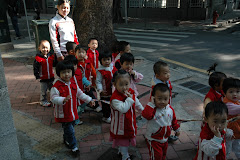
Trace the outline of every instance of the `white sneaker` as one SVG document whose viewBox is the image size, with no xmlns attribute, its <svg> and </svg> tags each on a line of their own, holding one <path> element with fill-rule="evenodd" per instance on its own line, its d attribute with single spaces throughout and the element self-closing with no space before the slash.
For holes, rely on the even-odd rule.
<svg viewBox="0 0 240 160">
<path fill-rule="evenodd" d="M 95 109 L 93 110 L 97 112 L 98 112 L 102 111 L 102 107 L 100 106 L 99 106 Z"/>
<path fill-rule="evenodd" d="M 47 101 L 42 101 L 44 102 L 40 102 L 40 105 L 44 107 L 48 107 L 51 106 L 51 103 Z"/>
<path fill-rule="evenodd" d="M 111 123 L 111 117 L 107 118 L 103 117 L 102 120 L 107 123 Z"/>
</svg>

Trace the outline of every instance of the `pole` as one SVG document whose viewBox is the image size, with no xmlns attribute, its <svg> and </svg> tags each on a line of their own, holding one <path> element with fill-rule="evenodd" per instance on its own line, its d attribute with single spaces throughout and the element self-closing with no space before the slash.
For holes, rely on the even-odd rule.
<svg viewBox="0 0 240 160">
<path fill-rule="evenodd" d="M 27 23 L 28 33 L 29 37 L 29 41 L 31 41 L 31 38 L 29 26 L 27 15 L 26 5 L 25 0 L 23 0 L 24 7 L 26 19 Z"/>
<path fill-rule="evenodd" d="M 127 10 L 127 0 L 124 1 L 125 5 L 124 3 L 125 13 L 125 23 L 128 24 Z"/>
</svg>

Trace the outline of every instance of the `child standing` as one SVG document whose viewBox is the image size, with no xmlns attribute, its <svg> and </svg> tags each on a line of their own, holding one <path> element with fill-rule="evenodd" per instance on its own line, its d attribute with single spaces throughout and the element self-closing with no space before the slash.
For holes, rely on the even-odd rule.
<svg viewBox="0 0 240 160">
<path fill-rule="evenodd" d="M 47 107 L 51 105 L 51 103 L 47 101 L 47 90 L 50 90 L 53 84 L 54 78 L 53 66 L 54 60 L 54 55 L 50 53 L 49 54 L 50 48 L 50 43 L 46 40 L 42 40 L 39 45 L 39 50 L 40 52 L 36 55 L 35 60 L 33 64 L 34 74 L 36 78 L 36 79 L 40 79 L 41 94 L 40 97 L 40 105 L 44 106 L 42 107 Z"/>
<path fill-rule="evenodd" d="M 70 10 L 70 1 L 68 0 L 58 0 L 57 10 L 58 8 L 58 10 L 55 17 L 50 20 L 49 25 L 49 29 L 50 37 L 54 51 L 55 55 L 56 54 L 58 61 L 62 61 L 66 55 L 67 53 L 66 47 L 66 43 L 69 41 L 73 41 L 74 42 L 78 45 L 79 44 L 78 39 L 76 33 L 75 26 L 73 20 L 67 16 L 69 14 Z"/>
<path fill-rule="evenodd" d="M 175 132 L 176 137 L 180 135 L 179 128 L 180 127 L 178 123 L 177 122 L 174 109 L 168 104 L 170 96 L 170 91 L 167 85 L 162 83 L 158 83 L 160 84 L 155 85 L 152 92 L 151 100 L 152 101 L 147 104 L 142 113 L 142 116 L 148 120 L 147 126 L 147 130 L 145 135 L 149 151 L 150 159 L 163 160 L 166 158 L 167 149 L 168 145 L 168 137 L 170 136 L 171 132 L 171 128 L 173 128 L 176 133 Z"/>
<path fill-rule="evenodd" d="M 66 48 L 68 56 L 69 55 L 74 55 L 75 57 L 75 49 L 77 45 L 75 42 L 68 41 L 66 44 Z"/>
<path fill-rule="evenodd" d="M 120 61 L 121 65 L 121 69 L 125 70 L 126 71 L 130 74 L 131 79 L 130 88 L 133 89 L 136 97 L 138 96 L 138 93 L 137 88 L 135 84 L 136 83 L 140 82 L 143 78 L 143 75 L 142 74 L 137 72 L 134 69 L 133 71 L 134 61 L 134 56 L 130 53 L 125 53 L 121 56 Z"/>
<path fill-rule="evenodd" d="M 83 93 L 76 84 L 70 81 L 74 74 L 74 68 L 71 62 L 69 61 L 62 61 L 57 64 L 56 69 L 56 73 L 60 78 L 61 79 L 56 79 L 54 84 L 51 90 L 51 100 L 54 105 L 54 111 L 55 121 L 58 122 L 62 123 L 62 127 L 64 131 L 63 138 L 64 138 L 64 142 L 71 150 L 71 151 L 74 156 L 79 156 L 79 150 L 77 146 L 77 141 L 75 137 L 74 130 L 75 122 L 79 117 L 78 118 L 77 107 L 77 98 L 78 98 L 89 104 L 93 106 L 95 105 L 94 101 L 92 101 L 92 98 Z"/>
<path fill-rule="evenodd" d="M 110 101 L 110 98 L 112 94 L 112 82 L 111 82 L 113 75 L 116 71 L 116 68 L 111 65 L 111 60 L 112 56 L 110 52 L 105 52 L 100 54 L 99 59 L 101 65 L 97 70 L 97 74 L 96 83 L 97 89 L 100 94 L 101 100 Z M 111 112 L 109 103 L 101 102 L 102 104 L 102 108 L 103 116 L 102 120 L 107 123 L 110 123 L 111 119 L 110 114 Z"/>
<path fill-rule="evenodd" d="M 226 105 L 222 102 L 217 101 L 213 101 L 213 102 L 208 103 L 205 109 L 205 114 L 204 118 L 206 125 L 203 126 L 200 135 L 197 154 L 196 155 L 194 159 L 194 160 L 211 159 L 222 160 L 226 160 L 226 138 L 231 138 L 232 136 L 232 131 L 228 129 L 226 129 L 227 124 L 227 120 L 228 110 Z"/>
<path fill-rule="evenodd" d="M 115 59 L 114 66 L 118 69 L 122 68 L 121 67 L 120 58 L 124 53 L 131 53 L 131 50 L 129 42 L 124 41 L 120 41 L 118 44 L 118 49 L 119 53 L 116 57 Z"/>
<path fill-rule="evenodd" d="M 98 42 L 96 38 L 90 38 L 88 42 L 88 45 L 89 49 L 87 51 L 87 56 L 89 61 L 91 62 L 95 69 L 97 69 L 99 65 L 98 62 L 99 64 L 98 60 L 99 56 L 99 52 L 96 50 L 98 46 Z"/>
<path fill-rule="evenodd" d="M 227 141 L 227 150 L 229 155 L 231 151 L 233 151 L 238 159 L 240 159 L 240 81 L 239 79 L 231 78 L 226 78 L 223 82 L 223 91 L 225 95 L 224 99 L 223 97 L 223 102 L 227 105 L 228 109 L 228 119 L 238 117 L 238 120 L 237 120 L 233 122 L 229 122 L 227 127 L 230 129 L 232 129 L 234 134 L 234 139 Z"/>
<path fill-rule="evenodd" d="M 112 147 L 120 146 L 119 147 L 119 152 L 120 152 L 122 156 L 122 160 L 130 160 L 130 157 L 128 153 L 128 148 L 130 145 L 135 146 L 136 144 L 136 138 L 137 131 L 136 120 L 135 107 L 142 111 L 143 107 L 139 101 L 137 97 L 136 98 L 134 92 L 130 87 L 130 75 L 124 70 L 120 69 L 114 73 L 113 80 L 113 85 L 114 85 L 116 89 L 112 95 L 110 100 L 111 108 L 111 121 L 110 136 L 110 140 L 113 141 Z"/>
</svg>

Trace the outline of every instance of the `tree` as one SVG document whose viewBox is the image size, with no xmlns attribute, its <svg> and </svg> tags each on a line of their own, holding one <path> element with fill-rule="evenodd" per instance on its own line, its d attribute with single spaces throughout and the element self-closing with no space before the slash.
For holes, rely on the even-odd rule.
<svg viewBox="0 0 240 160">
<path fill-rule="evenodd" d="M 76 5 L 74 9 L 73 17 L 76 27 L 78 38 L 81 45 L 87 47 L 88 41 L 88 39 L 93 37 L 97 38 L 99 43 L 99 47 L 98 50 L 101 51 L 108 49 L 111 47 L 112 43 L 116 41 L 116 39 L 115 35 L 113 31 L 112 18 L 112 12 L 113 0 L 77 0 Z"/>
</svg>

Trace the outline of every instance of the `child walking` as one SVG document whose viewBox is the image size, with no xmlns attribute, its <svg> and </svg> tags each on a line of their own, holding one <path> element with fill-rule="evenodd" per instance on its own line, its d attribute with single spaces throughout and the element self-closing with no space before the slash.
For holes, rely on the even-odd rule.
<svg viewBox="0 0 240 160">
<path fill-rule="evenodd" d="M 198 147 L 198 150 L 194 160 L 211 159 L 222 160 L 226 160 L 226 138 L 230 139 L 232 136 L 232 131 L 228 129 L 226 129 L 227 123 L 227 119 L 228 111 L 227 106 L 222 102 L 218 101 L 215 101 L 208 103 L 205 109 L 205 114 L 204 118 L 206 125 L 203 126 L 201 130 Z"/>
<path fill-rule="evenodd" d="M 73 155 L 74 156 L 79 156 L 79 150 L 77 146 L 77 141 L 75 137 L 75 132 L 74 130 L 75 122 L 79 117 L 78 118 L 77 107 L 77 98 L 93 106 L 95 105 L 95 103 L 92 99 L 92 98 L 83 93 L 76 84 L 70 81 L 74 74 L 74 68 L 71 62 L 69 61 L 62 61 L 57 64 L 56 69 L 56 73 L 59 77 L 59 79 L 56 79 L 54 84 L 51 90 L 51 100 L 54 106 L 54 111 L 55 121 L 61 123 L 62 123 L 62 127 L 64 131 L 63 138 L 65 144 L 70 148 Z"/>
<path fill-rule="evenodd" d="M 133 89 L 136 97 L 138 96 L 138 93 L 137 88 L 135 84 L 136 83 L 140 82 L 143 78 L 143 75 L 142 74 L 137 72 L 134 69 L 133 71 L 134 61 L 134 56 L 130 53 L 125 53 L 120 57 L 121 69 L 122 69 L 126 71 L 130 74 L 131 79 L 130 88 Z"/>
<path fill-rule="evenodd" d="M 40 105 L 44 106 L 42 107 L 47 107 L 51 105 L 51 104 L 47 99 L 47 90 L 50 90 L 53 84 L 54 78 L 53 66 L 54 60 L 54 55 L 49 52 L 50 50 L 50 43 L 46 40 L 42 40 L 39 45 L 39 51 L 40 51 L 36 56 L 33 64 L 34 74 L 36 78 L 36 79 L 40 79 L 40 86 L 41 90 L 40 101 Z"/>
<path fill-rule="evenodd" d="M 58 10 L 55 17 L 50 20 L 49 25 L 49 29 L 50 37 L 54 51 L 55 55 L 56 54 L 58 61 L 62 61 L 66 55 L 67 53 L 66 47 L 66 43 L 69 41 L 75 42 L 77 45 L 79 44 L 78 39 L 76 33 L 75 26 L 73 20 L 67 16 L 69 14 L 70 10 L 70 1 L 68 0 L 58 0 L 57 8 Z"/>
<path fill-rule="evenodd" d="M 175 135 L 178 136 L 180 135 L 180 127 L 178 123 L 177 122 L 174 109 L 168 104 L 170 96 L 170 91 L 167 85 L 162 83 L 158 83 L 158 84 L 154 86 L 152 93 L 151 100 L 151 102 L 148 102 L 142 113 L 142 116 L 148 120 L 147 126 L 147 130 L 145 135 L 149 151 L 150 159 L 162 160 L 166 159 L 167 150 L 168 146 L 168 137 L 170 136 L 172 127 L 175 132 Z"/>
<path fill-rule="evenodd" d="M 87 51 L 87 56 L 89 61 L 91 62 L 95 69 L 97 69 L 99 65 L 98 62 L 99 64 L 98 60 L 99 56 L 99 52 L 96 50 L 98 46 L 98 42 L 96 38 L 90 38 L 88 42 L 88 45 L 89 49 Z"/>
<path fill-rule="evenodd" d="M 135 146 L 136 146 L 136 138 L 135 138 L 137 134 L 136 117 L 135 110 L 136 106 L 139 110 L 143 111 L 143 107 L 136 96 L 135 96 L 134 92 L 130 87 L 130 75 L 124 70 L 121 69 L 115 72 L 112 80 L 114 85 L 116 89 L 112 95 L 110 100 L 111 106 L 111 120 L 110 137 L 110 141 L 113 141 L 112 147 L 119 147 L 119 152 L 120 152 L 122 156 L 122 160 L 130 160 L 130 157 L 128 152 L 128 148 L 130 145 Z"/>
<path fill-rule="evenodd" d="M 233 122 L 229 122 L 227 127 L 233 130 L 234 138 L 234 139 L 227 141 L 227 145 L 226 145 L 228 153 L 226 154 L 230 154 L 232 150 L 233 151 L 238 159 L 240 159 L 240 81 L 239 79 L 231 78 L 227 78 L 223 81 L 223 85 L 222 85 L 225 96 L 223 99 L 223 102 L 227 105 L 228 109 L 228 119 L 235 118 L 237 118 L 237 120 Z"/>
<path fill-rule="evenodd" d="M 131 50 L 129 42 L 125 41 L 121 41 L 119 42 L 117 47 L 119 48 L 117 49 L 119 53 L 116 57 L 115 59 L 114 66 L 118 69 L 122 68 L 121 67 L 120 58 L 124 53 L 131 53 Z"/>
</svg>

